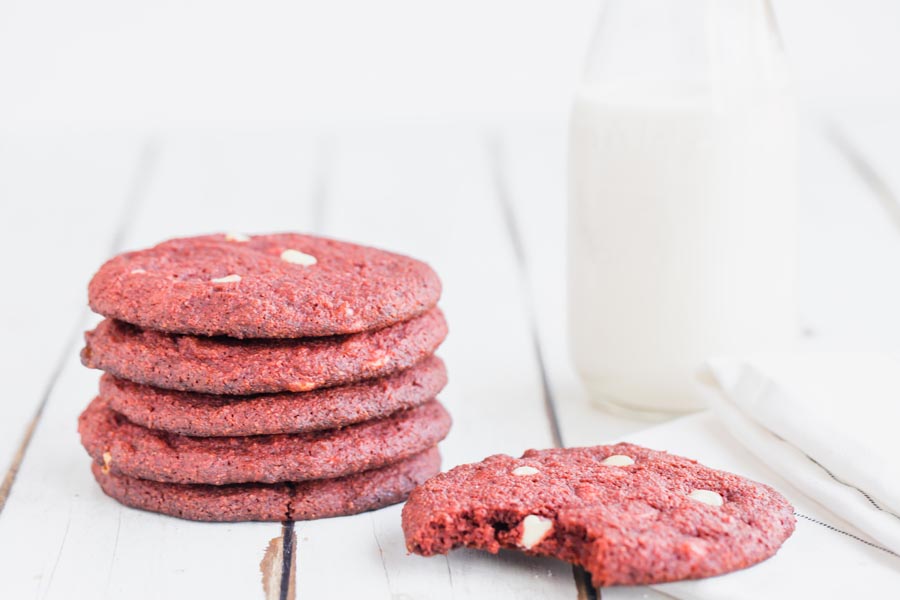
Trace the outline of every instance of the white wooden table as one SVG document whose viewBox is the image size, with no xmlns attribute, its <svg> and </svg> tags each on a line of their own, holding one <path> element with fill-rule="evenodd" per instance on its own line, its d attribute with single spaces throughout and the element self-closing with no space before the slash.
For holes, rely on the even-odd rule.
<svg viewBox="0 0 900 600">
<path fill-rule="evenodd" d="M 452 333 L 440 352 L 449 366 L 450 384 L 441 397 L 455 419 L 453 430 L 442 446 L 445 468 L 500 452 L 518 454 L 530 447 L 591 444 L 618 439 L 649 425 L 591 409 L 569 367 L 564 338 L 564 134 L 551 126 L 498 131 L 433 126 L 419 129 L 267 134 L 182 133 L 155 137 L 83 135 L 0 137 L 0 257 L 4 284 L 0 326 L 4 399 L 0 406 L 0 463 L 8 466 L 0 494 L 0 598 L 577 598 L 598 596 L 568 564 L 505 552 L 497 556 L 467 551 L 429 559 L 406 555 L 399 523 L 400 506 L 350 517 L 295 523 L 202 524 L 128 509 L 105 497 L 93 481 L 76 433 L 77 415 L 94 395 L 99 374 L 79 365 L 81 333 L 96 320 L 86 309 L 86 282 L 99 264 L 113 253 L 185 234 L 218 231 L 302 230 L 358 241 L 414 255 L 432 263 L 444 281 L 443 305 Z M 809 342 L 824 346 L 900 349 L 900 203 L 900 118 L 856 115 L 811 121 L 803 132 L 800 268 L 803 331 Z M 603 598 L 652 598 L 659 594 L 646 588 L 603 590 Z"/>
</svg>

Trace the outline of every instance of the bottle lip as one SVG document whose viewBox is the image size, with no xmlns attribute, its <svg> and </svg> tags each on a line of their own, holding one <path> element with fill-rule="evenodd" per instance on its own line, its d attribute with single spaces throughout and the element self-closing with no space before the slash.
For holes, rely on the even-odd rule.
<svg viewBox="0 0 900 600">
<path fill-rule="evenodd" d="M 607 0 L 599 12 L 582 66 L 581 82 L 608 82 L 620 86 L 623 79 L 639 77 L 656 84 L 670 80 L 690 82 L 724 82 L 724 89 L 748 87 L 788 87 L 791 77 L 776 19 L 769 0 L 732 0 L 710 3 L 706 0 Z"/>
</svg>

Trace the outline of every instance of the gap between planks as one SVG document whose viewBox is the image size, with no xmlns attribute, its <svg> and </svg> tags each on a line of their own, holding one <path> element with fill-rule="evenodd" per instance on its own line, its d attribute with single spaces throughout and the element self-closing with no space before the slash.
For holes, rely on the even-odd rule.
<svg viewBox="0 0 900 600">
<path fill-rule="evenodd" d="M 518 283 L 524 300 L 534 355 L 539 368 L 544 403 L 547 420 L 553 442 L 556 447 L 565 447 L 558 416 L 556 401 L 550 385 L 549 376 L 538 330 L 535 302 L 532 293 L 531 276 L 523 244 L 523 237 L 516 218 L 515 205 L 510 188 L 506 163 L 507 153 L 504 141 L 498 132 L 487 133 L 485 142 L 492 180 L 494 194 L 504 220 L 509 242 L 516 260 L 518 275 Z M 573 565 L 572 569 L 578 600 L 597 600 L 601 598 L 601 590 L 592 585 L 590 576 L 581 566 Z"/>
<path fill-rule="evenodd" d="M 874 195 L 888 218 L 894 226 L 896 232 L 900 234 L 900 198 L 874 166 L 857 144 L 852 141 L 844 129 L 833 120 L 828 120 L 825 125 L 825 136 L 847 162 L 851 169 L 866 185 Z"/>
<path fill-rule="evenodd" d="M 281 561 L 264 560 L 261 564 L 264 592 L 275 600 L 294 600 L 296 596 L 295 574 L 297 570 L 297 542 L 294 521 L 283 521 L 280 538 Z M 332 171 L 335 143 L 331 136 L 322 135 L 317 139 L 314 158 L 315 164 L 313 179 L 310 191 L 312 199 L 313 224 L 311 233 L 320 234 L 324 229 L 327 200 L 330 196 Z M 277 594 L 267 588 L 267 582 L 275 579 L 279 582 Z"/>
<path fill-rule="evenodd" d="M 80 311 L 45 386 L 34 415 L 27 425 L 21 441 L 8 468 L 0 487 L 0 512 L 3 511 L 21 465 L 24 459 L 37 426 L 44 413 L 48 401 L 62 372 L 64 364 L 76 347 L 90 312 L 85 308 Z M 125 196 L 115 232 L 109 246 L 111 255 L 120 251 L 137 210 L 146 193 L 158 165 L 160 146 L 156 138 L 148 138 L 142 144 L 128 191 Z"/>
</svg>

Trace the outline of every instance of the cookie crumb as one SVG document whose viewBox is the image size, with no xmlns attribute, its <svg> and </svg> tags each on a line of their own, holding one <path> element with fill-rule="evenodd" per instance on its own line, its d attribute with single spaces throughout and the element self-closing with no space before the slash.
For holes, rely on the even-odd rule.
<svg viewBox="0 0 900 600">
<path fill-rule="evenodd" d="M 313 256 L 293 249 L 286 249 L 281 253 L 280 258 L 286 262 L 303 266 L 311 266 L 317 263 L 317 259 Z"/>
</svg>

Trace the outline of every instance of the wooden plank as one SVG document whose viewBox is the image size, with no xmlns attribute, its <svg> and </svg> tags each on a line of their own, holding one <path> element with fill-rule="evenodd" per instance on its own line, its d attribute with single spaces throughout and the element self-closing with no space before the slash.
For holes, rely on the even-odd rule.
<svg viewBox="0 0 900 600">
<path fill-rule="evenodd" d="M 900 270 L 900 236 L 883 199 L 854 161 L 857 150 L 852 139 L 832 122 L 813 123 L 801 132 L 801 197 L 799 262 L 801 314 L 809 331 L 809 343 L 817 348 L 900 351 L 900 319 L 896 317 L 900 299 L 900 279 L 894 275 Z"/>
<path fill-rule="evenodd" d="M 881 214 L 881 222 L 872 223 L 873 219 L 869 220 L 878 239 L 881 251 L 885 253 L 884 257 L 874 256 L 876 268 L 885 273 L 892 272 L 896 269 L 900 254 L 900 155 L 900 114 L 882 109 L 866 111 L 843 111 L 832 117 L 827 124 L 828 139 L 869 193 L 869 197 L 877 206 L 876 210 Z M 895 277 L 884 277 L 880 284 L 890 289 L 886 304 L 895 303 L 900 294 L 900 281 Z"/>
<path fill-rule="evenodd" d="M 126 248 L 146 247 L 165 238 L 216 232 L 238 232 L 247 233 L 314 229 L 314 219 L 319 210 L 314 201 L 321 163 L 317 154 L 318 138 L 311 134 L 290 133 L 273 134 L 205 133 L 181 134 L 176 138 L 158 142 L 163 158 L 159 173 L 150 186 L 147 199 L 136 216 L 134 225 L 127 239 Z"/>
<path fill-rule="evenodd" d="M 164 517 L 122 507 L 102 494 L 88 471 L 89 462 L 74 433 L 77 415 L 96 390 L 98 374 L 81 367 L 76 355 L 70 355 L 55 386 L 0 521 L 0 562 L 5 591 L 9 597 L 66 598 L 75 590 L 83 597 L 165 598 L 172 597 L 263 597 L 263 576 L 270 580 L 269 590 L 278 598 L 281 585 L 281 525 L 272 523 L 204 524 Z M 142 192 L 142 201 L 122 240 L 125 247 L 140 246 L 179 234 L 217 230 L 263 230 L 307 227 L 312 215 L 313 150 L 311 141 L 285 136 L 204 137 L 196 136 L 155 142 L 156 165 Z M 260 563 L 265 556 L 276 560 L 261 573 Z M 91 217 L 89 209 L 79 213 L 80 222 Z"/>
<path fill-rule="evenodd" d="M 26 437 L 29 427 L 46 396 L 47 387 L 63 361 L 63 353 L 73 351 L 76 319 L 83 313 L 85 282 L 107 251 L 133 176 L 139 147 L 135 140 L 126 136 L 23 136 L 5 135 L 0 138 L 0 263 L 5 283 L 0 305 L 0 330 L 7 341 L 0 350 L 0 362 L 3 368 L 6 401 L 0 403 L 0 472 L 7 473 Z M 0 490 L 0 509 L 6 492 Z"/>
<path fill-rule="evenodd" d="M 515 258 L 496 195 L 482 136 L 477 132 L 427 129 L 423 131 L 377 132 L 337 141 L 334 154 L 332 188 L 326 191 L 325 233 L 407 253 L 428 261 L 443 278 L 444 292 L 442 302 L 452 333 L 439 353 L 447 362 L 451 381 L 441 398 L 454 418 L 454 428 L 442 447 L 445 469 L 499 452 L 518 454 L 527 448 L 552 446 L 551 430 L 544 410 L 539 369 L 533 353 L 526 307 L 519 285 Z M 301 595 L 312 597 L 360 595 L 406 597 L 570 598 L 576 596 L 569 565 L 556 561 L 531 559 L 516 553 L 489 554 L 462 551 L 428 559 L 406 555 L 400 523 L 400 506 L 343 519 L 298 524 L 298 579 Z M 352 563 L 352 575 L 348 576 L 347 565 Z"/>
<path fill-rule="evenodd" d="M 522 239 L 524 273 L 522 282 L 523 292 L 529 294 L 533 302 L 532 315 L 537 333 L 548 381 L 548 386 L 559 422 L 563 444 L 571 446 L 590 445 L 614 439 L 649 426 L 646 421 L 614 415 L 592 406 L 571 365 L 566 335 L 566 230 L 567 224 L 566 135 L 563 129 L 548 127 L 506 131 L 494 138 L 494 159 L 497 163 L 498 186 L 511 208 L 512 224 Z"/>
</svg>

